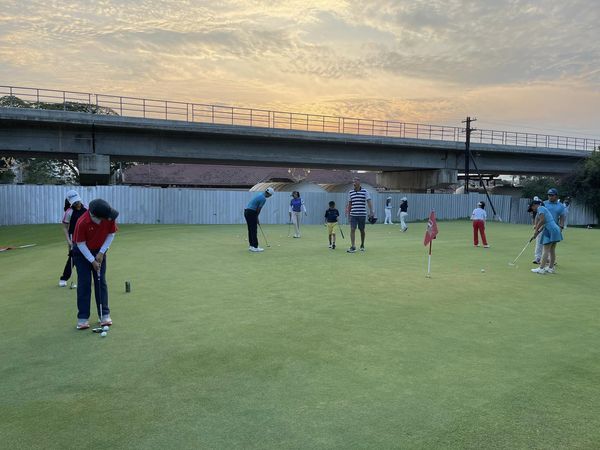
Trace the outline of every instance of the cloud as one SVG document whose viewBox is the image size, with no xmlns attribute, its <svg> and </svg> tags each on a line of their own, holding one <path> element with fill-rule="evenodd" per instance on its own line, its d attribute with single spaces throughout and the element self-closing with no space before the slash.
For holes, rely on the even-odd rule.
<svg viewBox="0 0 600 450">
<path fill-rule="evenodd" d="M 520 103 L 531 117 L 542 116 L 523 102 L 568 102 L 565 89 L 590 94 L 578 96 L 590 117 L 582 119 L 600 123 L 599 112 L 590 106 L 600 89 L 600 3 L 581 0 L 415 0 L 408 2 L 393 0 L 262 0 L 189 1 L 179 0 L 64 0 L 60 2 L 4 0 L 0 16 L 0 78 L 10 84 L 39 84 L 49 87 L 89 91 L 106 91 L 131 95 L 259 106 L 273 105 L 283 109 L 319 111 L 355 116 L 452 123 L 479 110 L 503 118 L 502 104 L 498 91 L 514 100 L 508 110 L 515 111 Z M 544 92 L 544 96 L 527 95 L 528 89 Z M 562 105 L 580 118 L 574 107 Z"/>
</svg>

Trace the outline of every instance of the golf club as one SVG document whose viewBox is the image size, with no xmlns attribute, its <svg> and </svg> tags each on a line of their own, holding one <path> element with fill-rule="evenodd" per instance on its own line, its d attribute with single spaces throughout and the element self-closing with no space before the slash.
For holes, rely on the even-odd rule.
<svg viewBox="0 0 600 450">
<path fill-rule="evenodd" d="M 269 244 L 266 236 L 262 228 L 260 223 L 259 222 L 258 226 L 260 230 L 264 240 L 267 247 L 270 247 L 270 244 Z"/>
<path fill-rule="evenodd" d="M 345 237 L 341 226 L 338 222 L 338 227 L 340 231 L 340 233 L 343 239 L 345 239 Z"/>
<path fill-rule="evenodd" d="M 508 263 L 510 267 L 511 266 L 514 266 L 521 255 L 522 255 L 529 245 L 535 238 L 535 236 L 532 236 L 527 242 L 524 247 L 515 259 L 514 261 Z"/>
<path fill-rule="evenodd" d="M 288 239 L 290 237 L 291 229 L 291 225 L 292 225 L 291 221 L 289 222 L 288 223 L 288 231 L 287 235 Z"/>
</svg>

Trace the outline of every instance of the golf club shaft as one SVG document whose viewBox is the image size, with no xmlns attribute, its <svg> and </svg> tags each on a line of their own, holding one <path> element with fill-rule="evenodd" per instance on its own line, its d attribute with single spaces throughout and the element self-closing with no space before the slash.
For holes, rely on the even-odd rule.
<svg viewBox="0 0 600 450">
<path fill-rule="evenodd" d="M 524 247 L 512 263 L 512 265 L 514 265 L 527 248 L 534 238 L 533 237 L 529 239 Z"/>
<path fill-rule="evenodd" d="M 269 243 L 260 223 L 259 222 L 258 226 L 260 230 L 264 240 L 267 247 L 270 247 Z"/>
</svg>

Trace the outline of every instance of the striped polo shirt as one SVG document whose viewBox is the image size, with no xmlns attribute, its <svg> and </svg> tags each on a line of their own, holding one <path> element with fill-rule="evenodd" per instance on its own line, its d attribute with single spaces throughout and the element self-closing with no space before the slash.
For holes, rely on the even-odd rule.
<svg viewBox="0 0 600 450">
<path fill-rule="evenodd" d="M 357 191 L 353 189 L 349 191 L 349 195 L 348 199 L 351 204 L 350 215 L 353 216 L 367 216 L 367 200 L 371 200 L 369 193 L 366 189 L 362 188 Z"/>
</svg>

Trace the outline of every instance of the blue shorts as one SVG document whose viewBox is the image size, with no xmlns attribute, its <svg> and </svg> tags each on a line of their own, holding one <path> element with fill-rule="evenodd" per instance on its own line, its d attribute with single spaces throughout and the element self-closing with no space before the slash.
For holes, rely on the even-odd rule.
<svg viewBox="0 0 600 450">
<path fill-rule="evenodd" d="M 350 223 L 351 229 L 355 230 L 358 227 L 359 230 L 363 231 L 365 228 L 366 217 L 364 216 L 350 216 Z"/>
</svg>

